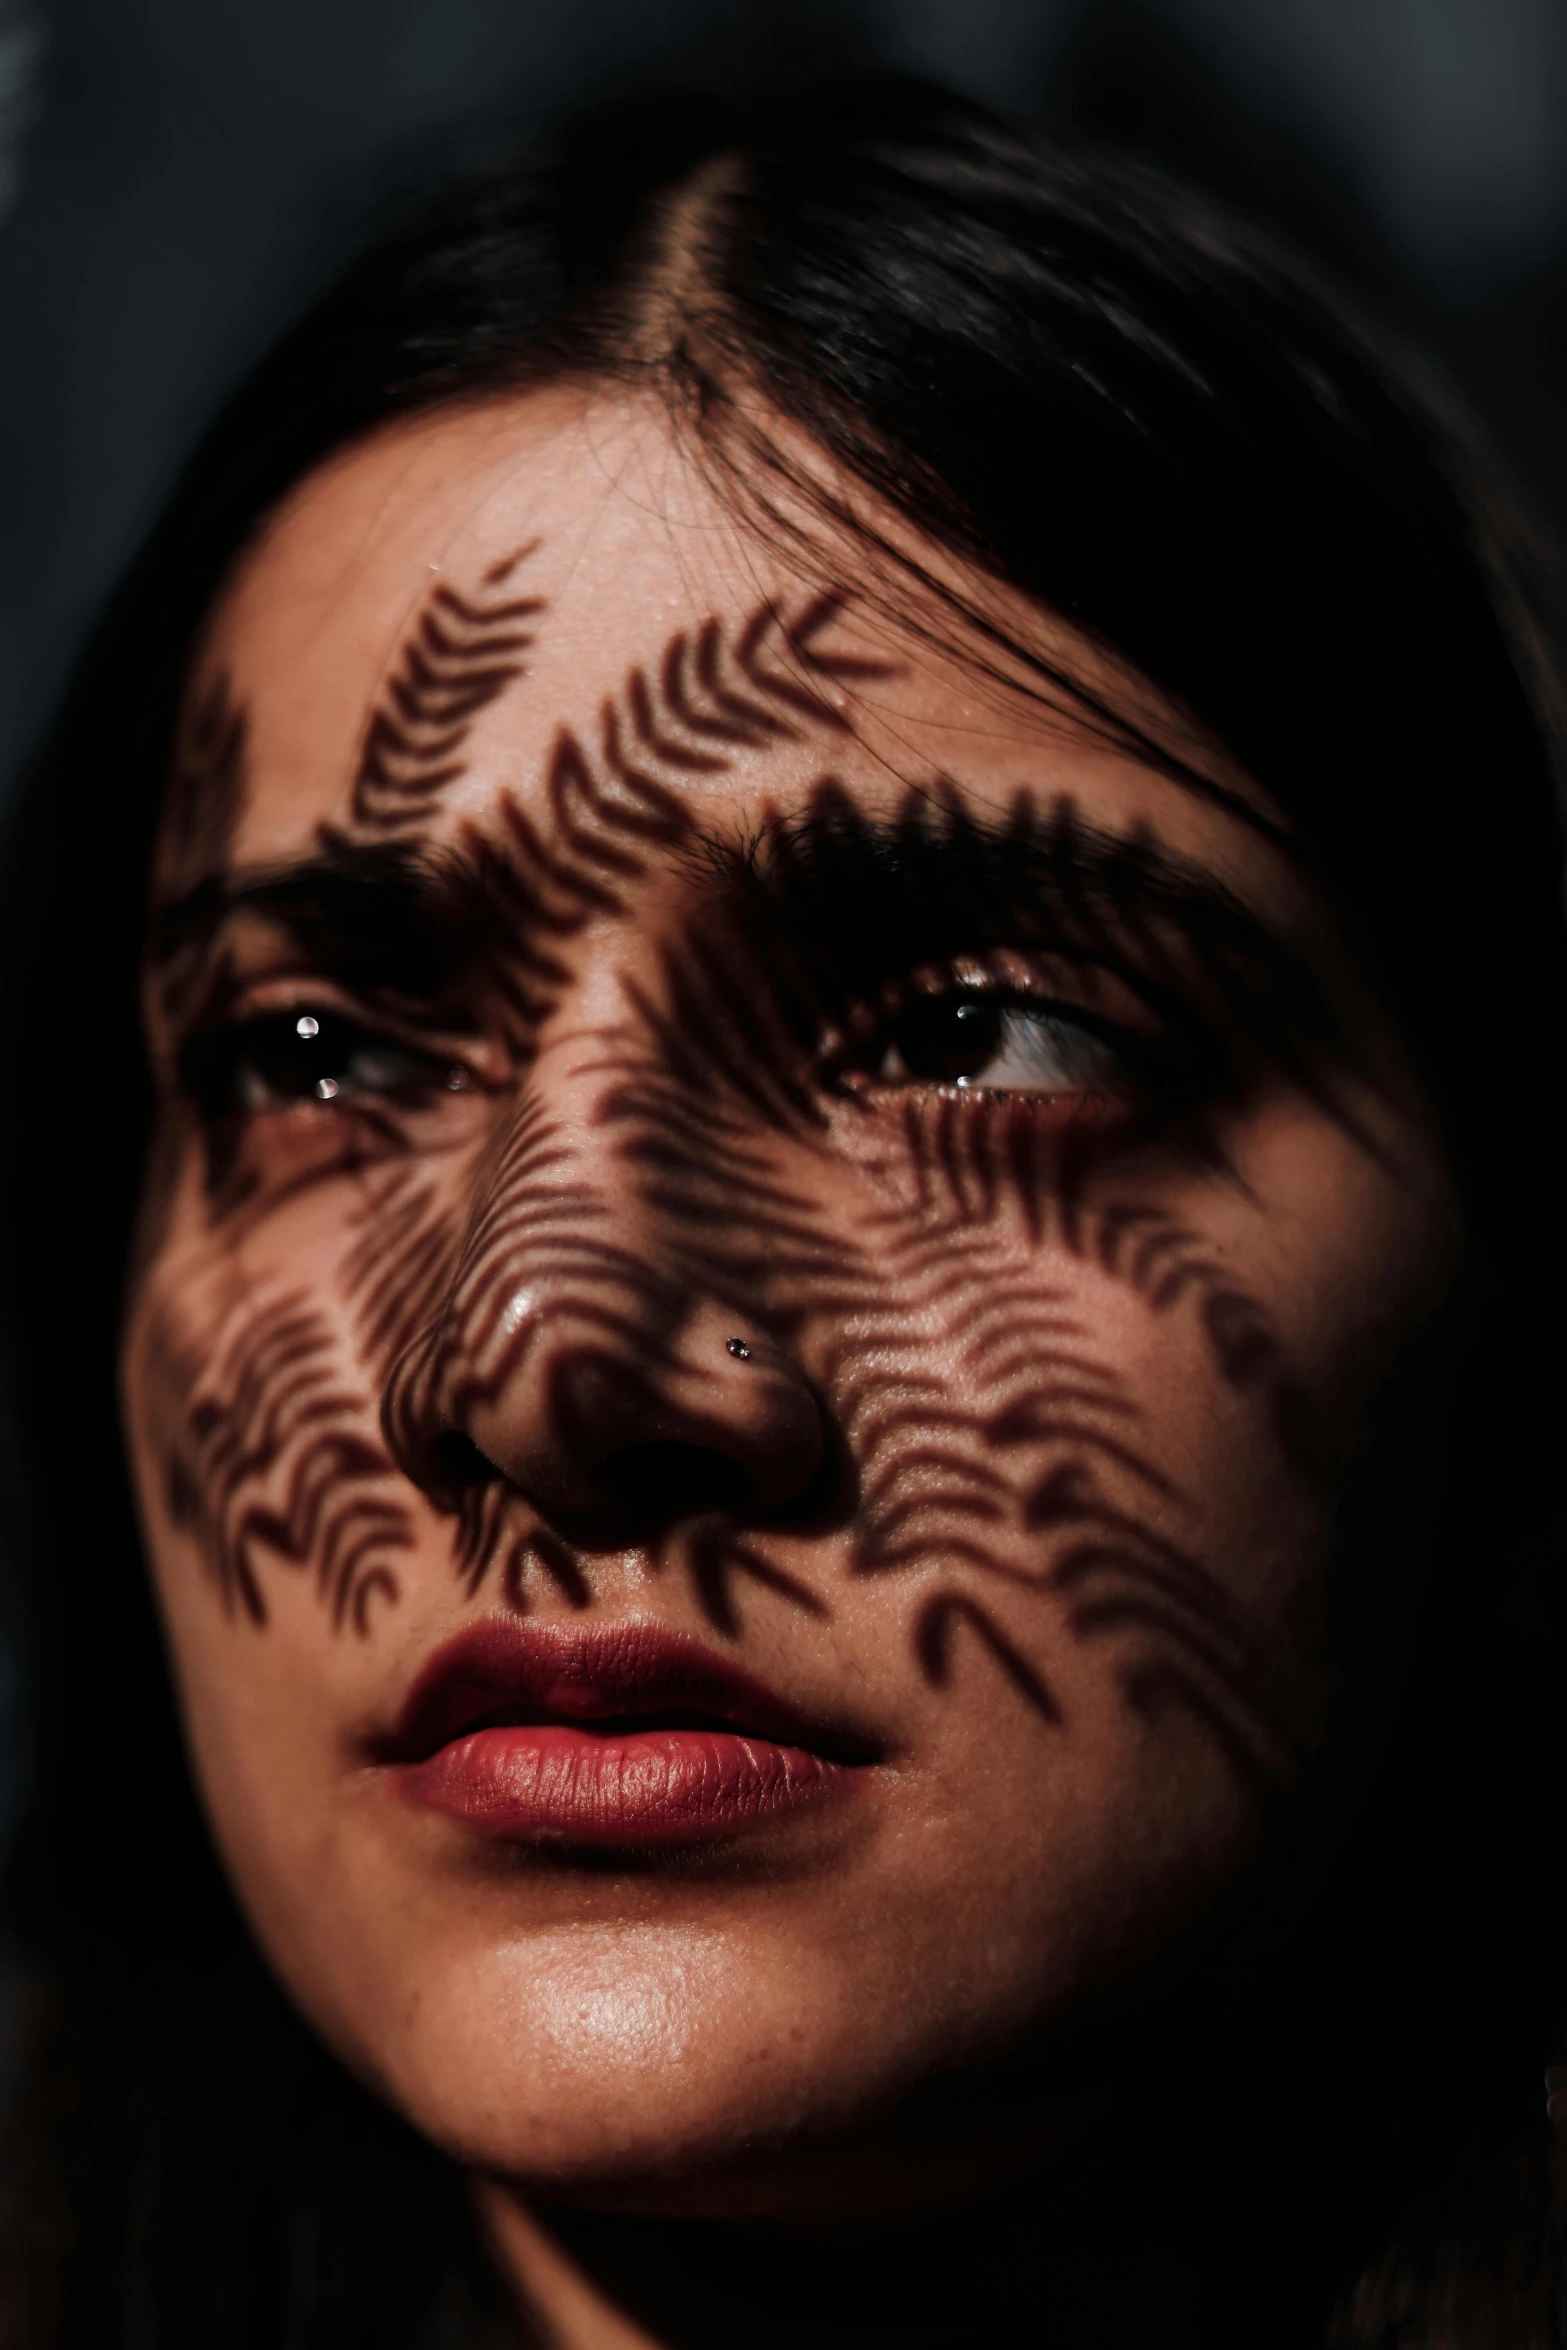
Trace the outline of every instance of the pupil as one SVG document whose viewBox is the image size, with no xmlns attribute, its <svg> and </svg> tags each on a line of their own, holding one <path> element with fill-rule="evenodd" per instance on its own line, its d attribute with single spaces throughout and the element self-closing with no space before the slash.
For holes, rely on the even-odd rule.
<svg viewBox="0 0 1567 2350">
<path fill-rule="evenodd" d="M 990 1062 L 999 1047 L 1003 1008 L 990 1002 L 936 1000 L 915 1006 L 903 1015 L 894 1034 L 898 1050 L 909 1075 L 940 1083 L 955 1083 L 974 1076 Z"/>
<path fill-rule="evenodd" d="M 255 1038 L 253 1062 L 273 1092 L 301 1097 L 331 1083 L 333 1093 L 349 1056 L 350 1039 L 332 1031 L 343 1025 L 330 1023 L 314 1015 L 283 1015 L 268 1021 Z"/>
</svg>

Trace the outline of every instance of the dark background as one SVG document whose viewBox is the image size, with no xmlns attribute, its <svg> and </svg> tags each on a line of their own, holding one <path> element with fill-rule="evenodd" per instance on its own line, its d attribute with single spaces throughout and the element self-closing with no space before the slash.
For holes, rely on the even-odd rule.
<svg viewBox="0 0 1567 2350">
<path fill-rule="evenodd" d="M 1567 0 L 51 0 L 0 0 L 0 794 L 56 692 L 73 645 L 212 406 L 308 291 L 351 247 L 386 194 L 481 156 L 512 126 L 581 97 L 650 84 L 769 92 L 819 73 L 824 60 L 891 63 L 931 73 L 1077 140 L 1141 153 L 1283 231 L 1422 347 L 1474 410 L 1558 544 L 1567 529 Z M 0 1838 L 14 1807 L 25 1745 L 15 1594 L 1 1581 Z M 40 1083 L 71 1082 L 73 1071 L 40 1038 Z"/>
</svg>

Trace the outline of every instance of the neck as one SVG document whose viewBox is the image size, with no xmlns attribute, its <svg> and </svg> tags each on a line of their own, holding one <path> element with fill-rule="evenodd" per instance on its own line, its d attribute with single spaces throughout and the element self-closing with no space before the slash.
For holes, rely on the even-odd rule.
<svg viewBox="0 0 1567 2350">
<path fill-rule="evenodd" d="M 1026 2330 L 1067 2350 L 1110 2350 L 1135 2341 L 1199 2338 L 1209 2350 L 1292 2340 L 1312 2298 L 1305 2245 L 1283 2245 L 1231 2179 L 1198 2198 L 1175 2184 L 1186 2158 L 1164 2133 L 1140 2146 L 1139 2175 L 1093 2181 L 1054 2170 L 968 2209 L 900 2224 L 805 2230 L 751 2220 L 681 2219 L 527 2206 L 506 2186 L 487 2181 L 476 2189 L 487 2234 L 500 2266 L 560 2350 L 796 2350 L 947 2350 L 956 2341 L 998 2345 L 1018 2339 L 1020 2311 L 1030 2313 Z"/>
</svg>

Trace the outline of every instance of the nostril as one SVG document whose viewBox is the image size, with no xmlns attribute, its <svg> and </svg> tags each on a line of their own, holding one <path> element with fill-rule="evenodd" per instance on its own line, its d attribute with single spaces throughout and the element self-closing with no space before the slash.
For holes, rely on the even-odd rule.
<svg viewBox="0 0 1567 2350">
<path fill-rule="evenodd" d="M 428 1482 L 448 1493 L 457 1494 L 489 1481 L 499 1473 L 496 1467 L 470 1438 L 458 1431 L 449 1430 L 434 1438 L 428 1448 Z"/>
<path fill-rule="evenodd" d="M 753 1482 L 742 1466 L 716 1449 L 678 1441 L 651 1441 L 621 1448 L 596 1465 L 595 1479 L 627 1516 L 641 1523 L 671 1524 L 712 1510 L 739 1511 L 753 1496 Z"/>
<path fill-rule="evenodd" d="M 582 1342 L 552 1314 L 549 1327 L 498 1375 L 481 1380 L 461 1353 L 405 1355 L 390 1381 L 381 1416 L 390 1452 L 438 1509 L 460 1514 L 498 1481 L 512 1488 L 557 1530 L 593 1547 L 617 1547 L 662 1538 L 683 1520 L 718 1516 L 759 1523 L 793 1511 L 815 1491 L 826 1456 L 826 1422 L 815 1389 L 784 1348 L 757 1336 L 737 1340 L 745 1355 L 731 1353 L 732 1323 L 716 1310 L 637 1343 Z"/>
</svg>

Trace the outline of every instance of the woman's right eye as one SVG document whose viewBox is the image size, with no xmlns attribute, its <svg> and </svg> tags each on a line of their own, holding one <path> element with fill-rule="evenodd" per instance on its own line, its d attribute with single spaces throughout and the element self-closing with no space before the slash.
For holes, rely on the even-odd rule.
<svg viewBox="0 0 1567 2350">
<path fill-rule="evenodd" d="M 460 1091 L 467 1081 L 465 1071 L 374 1030 L 335 1009 L 297 1006 L 249 1019 L 192 1040 L 181 1057 L 185 1086 L 210 1114 L 259 1111 L 314 1102 L 325 1104 L 365 1098 L 404 1098 L 443 1089 Z"/>
</svg>

